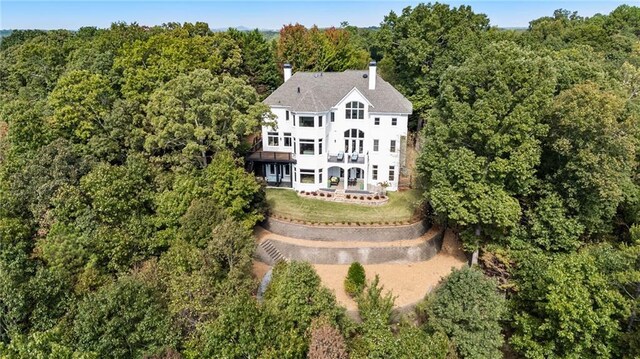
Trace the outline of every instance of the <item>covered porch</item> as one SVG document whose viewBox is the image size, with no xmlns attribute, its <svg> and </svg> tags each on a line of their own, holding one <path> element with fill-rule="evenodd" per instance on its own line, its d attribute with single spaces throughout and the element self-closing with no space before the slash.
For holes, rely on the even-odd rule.
<svg viewBox="0 0 640 359">
<path fill-rule="evenodd" d="M 256 177 L 260 178 L 266 182 L 267 186 L 274 187 L 292 188 L 292 184 L 293 180 L 292 176 L 295 159 L 291 153 L 282 152 L 260 151 L 256 151 L 246 157 L 248 166 L 248 170 L 254 173 Z"/>
<path fill-rule="evenodd" d="M 339 190 L 366 190 L 365 175 L 365 170 L 361 168 L 353 167 L 345 169 L 337 166 L 332 166 L 328 168 L 328 179 L 327 188 Z"/>
</svg>

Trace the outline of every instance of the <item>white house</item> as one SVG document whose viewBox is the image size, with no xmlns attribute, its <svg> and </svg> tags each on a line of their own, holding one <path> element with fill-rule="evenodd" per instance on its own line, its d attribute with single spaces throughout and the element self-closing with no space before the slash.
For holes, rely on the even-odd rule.
<svg viewBox="0 0 640 359">
<path fill-rule="evenodd" d="M 412 112 L 412 104 L 390 84 L 376 74 L 376 62 L 371 62 L 368 70 L 350 70 L 342 72 L 297 72 L 292 75 L 291 65 L 284 65 L 284 83 L 263 101 L 277 117 L 275 128 L 264 126 L 262 130 L 262 143 L 248 158 L 257 176 L 263 176 L 270 185 L 282 186 L 309 191 L 330 187 L 351 190 L 376 190 L 381 183 L 388 183 L 388 190 L 397 190 L 406 144 L 408 115 Z"/>
</svg>

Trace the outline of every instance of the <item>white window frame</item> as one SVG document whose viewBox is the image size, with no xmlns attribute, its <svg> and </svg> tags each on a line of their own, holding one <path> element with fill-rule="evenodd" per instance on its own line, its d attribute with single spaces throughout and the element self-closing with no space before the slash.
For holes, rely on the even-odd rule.
<svg viewBox="0 0 640 359">
<path fill-rule="evenodd" d="M 277 132 L 267 132 L 268 147 L 269 146 L 278 147 L 279 145 L 279 133 Z"/>
<path fill-rule="evenodd" d="M 352 101 L 346 104 L 345 113 L 345 118 L 348 119 L 364 119 L 364 104 L 358 101 Z"/>
<path fill-rule="evenodd" d="M 300 147 L 299 150 L 299 154 L 302 155 L 316 155 L 315 142 L 313 139 L 299 139 L 298 143 Z M 312 149 L 313 153 L 304 153 L 302 149 L 303 144 L 306 145 L 311 145 L 311 146 L 307 148 L 307 152 L 309 148 Z"/>
<path fill-rule="evenodd" d="M 308 184 L 312 183 L 315 184 L 315 170 L 311 169 L 300 169 L 300 183 Z M 303 178 L 307 178 L 310 177 L 313 179 L 312 182 L 305 182 L 304 183 Z"/>
</svg>

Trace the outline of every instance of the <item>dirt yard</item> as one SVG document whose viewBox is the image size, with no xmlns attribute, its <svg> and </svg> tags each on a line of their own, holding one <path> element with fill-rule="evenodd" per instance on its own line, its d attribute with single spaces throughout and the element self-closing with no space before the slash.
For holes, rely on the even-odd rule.
<svg viewBox="0 0 640 359">
<path fill-rule="evenodd" d="M 444 240 L 442 250 L 434 257 L 424 262 L 398 263 L 391 263 L 364 265 L 368 281 L 378 274 L 380 278 L 380 283 L 386 290 L 390 290 L 396 298 L 395 303 L 396 307 L 403 307 L 414 304 L 423 299 L 425 295 L 437 285 L 441 278 L 449 274 L 452 268 L 462 268 L 467 262 L 460 244 L 451 232 L 447 232 Z M 343 284 L 349 265 L 325 265 L 315 264 L 315 268 L 325 286 L 334 292 L 339 303 L 351 311 L 357 309 L 357 305 L 344 291 Z M 261 278 L 270 269 L 267 264 L 260 262 L 254 262 L 253 270 L 257 278 Z"/>
</svg>

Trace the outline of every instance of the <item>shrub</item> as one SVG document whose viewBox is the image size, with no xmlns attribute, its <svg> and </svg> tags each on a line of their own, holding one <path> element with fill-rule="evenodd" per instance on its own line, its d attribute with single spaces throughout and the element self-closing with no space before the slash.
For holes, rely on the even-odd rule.
<svg viewBox="0 0 640 359">
<path fill-rule="evenodd" d="M 331 194 L 327 194 L 327 198 L 329 198 L 333 196 Z"/>
<path fill-rule="evenodd" d="M 317 196 L 319 194 L 317 192 L 313 192 L 313 196 Z"/>
<path fill-rule="evenodd" d="M 310 345 L 307 359 L 347 359 L 348 357 L 345 341 L 341 333 L 324 318 L 313 320 L 312 325 Z"/>
<path fill-rule="evenodd" d="M 367 200 L 372 200 L 372 198 L 373 197 L 369 196 L 368 195 Z"/>
<path fill-rule="evenodd" d="M 349 194 L 347 194 L 346 197 L 346 199 L 351 199 L 351 195 Z"/>
<path fill-rule="evenodd" d="M 364 200 L 365 199 L 364 196 L 361 195 L 360 198 L 360 200 Z"/>
<path fill-rule="evenodd" d="M 504 298 L 498 293 L 495 281 L 484 276 L 482 272 L 473 268 L 466 268 L 459 270 L 455 269 L 427 298 L 424 305 L 428 319 L 428 328 L 435 332 L 440 331 L 445 332 L 455 345 L 458 356 L 462 358 L 496 358 L 501 357 L 500 349 L 503 343 L 500 321 L 506 309 Z"/>
<path fill-rule="evenodd" d="M 353 262 L 350 266 L 346 277 L 344 283 L 345 290 L 350 296 L 354 297 L 363 292 L 366 281 L 366 276 L 364 268 L 359 262 Z"/>
<path fill-rule="evenodd" d="M 380 198 L 380 196 L 376 195 L 374 197 L 375 200 L 379 200 Z"/>
<path fill-rule="evenodd" d="M 319 197 L 325 197 L 325 195 L 322 191 L 319 195 L 321 196 Z"/>
</svg>

